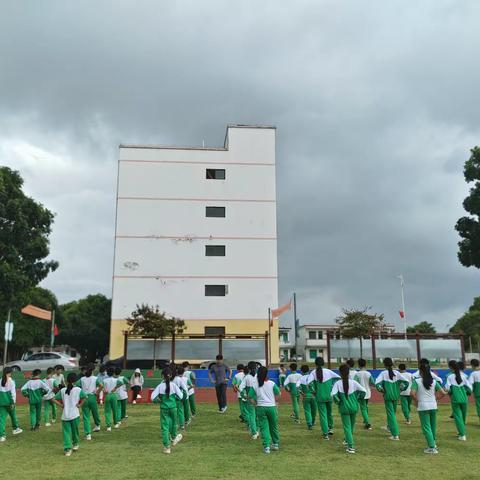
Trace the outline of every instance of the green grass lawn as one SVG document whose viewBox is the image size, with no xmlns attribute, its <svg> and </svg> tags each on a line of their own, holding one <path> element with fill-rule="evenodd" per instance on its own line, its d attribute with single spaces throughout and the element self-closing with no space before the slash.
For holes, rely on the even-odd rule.
<svg viewBox="0 0 480 480">
<path fill-rule="evenodd" d="M 140 480 L 157 478 L 180 479 L 236 479 L 283 478 L 314 479 L 327 475 L 335 480 L 344 479 L 375 479 L 418 478 L 428 480 L 434 475 L 457 480 L 479 478 L 480 426 L 471 404 L 467 431 L 467 443 L 456 440 L 454 422 L 448 418 L 450 411 L 448 406 L 440 406 L 438 435 L 439 455 L 429 456 L 423 454 L 425 442 L 415 413 L 412 426 L 401 425 L 400 442 L 391 442 L 379 427 L 385 423 L 382 405 L 371 405 L 373 430 L 368 432 L 358 427 L 356 437 L 357 455 L 347 455 L 341 445 L 342 435 L 340 419 L 336 416 L 336 433 L 330 442 L 321 440 L 319 430 L 307 431 L 305 424 L 297 425 L 290 422 L 288 405 L 280 406 L 281 450 L 268 456 L 263 453 L 260 440 L 252 441 L 238 419 L 238 409 L 232 404 L 225 415 L 217 414 L 214 405 L 199 404 L 199 414 L 187 431 L 182 442 L 173 449 L 171 456 L 163 455 L 159 425 L 159 407 L 154 405 L 129 406 L 130 417 L 120 429 L 96 434 L 91 442 L 81 441 L 80 450 L 69 458 L 64 457 L 60 423 L 32 434 L 28 429 L 28 407 L 18 407 L 18 413 L 24 433 L 15 437 L 10 434 L 10 420 L 7 421 L 7 442 L 0 444 L 0 470 L 7 478 L 45 480 L 71 478 L 75 480 L 132 479 Z"/>
</svg>

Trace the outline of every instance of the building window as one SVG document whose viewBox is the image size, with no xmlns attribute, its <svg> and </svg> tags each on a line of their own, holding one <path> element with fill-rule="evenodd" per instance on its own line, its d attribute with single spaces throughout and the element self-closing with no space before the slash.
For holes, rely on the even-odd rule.
<svg viewBox="0 0 480 480">
<path fill-rule="evenodd" d="M 207 326 L 205 327 L 204 328 L 204 334 L 207 335 L 225 335 L 225 327 L 223 326 Z"/>
<path fill-rule="evenodd" d="M 225 217 L 226 215 L 226 209 L 225 207 L 207 206 L 206 209 L 206 217 L 218 217 L 216 218 Z"/>
<path fill-rule="evenodd" d="M 323 331 L 318 331 L 318 339 L 323 339 Z"/>
<path fill-rule="evenodd" d="M 288 341 L 288 333 L 281 333 L 281 340 L 283 343 L 287 343 Z"/>
<path fill-rule="evenodd" d="M 316 335 L 316 331 L 309 331 L 309 339 L 312 340 L 316 340 L 317 336 Z"/>
<path fill-rule="evenodd" d="M 216 179 L 225 180 L 226 176 L 226 172 L 225 169 L 206 169 L 206 179 Z"/>
<path fill-rule="evenodd" d="M 225 256 L 226 252 L 226 247 L 223 245 L 206 245 L 205 255 L 208 256 Z"/>
<path fill-rule="evenodd" d="M 315 360 L 317 356 L 317 350 L 313 349 L 310 349 L 309 352 L 309 359 L 311 360 Z"/>
<path fill-rule="evenodd" d="M 228 293 L 228 289 L 227 285 L 205 285 L 205 296 L 224 296 Z"/>
</svg>

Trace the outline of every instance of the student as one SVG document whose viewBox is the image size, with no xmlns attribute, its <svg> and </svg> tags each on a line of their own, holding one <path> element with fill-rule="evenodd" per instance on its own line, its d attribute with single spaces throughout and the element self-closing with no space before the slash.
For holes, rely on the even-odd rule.
<svg viewBox="0 0 480 480">
<path fill-rule="evenodd" d="M 192 418 L 196 416 L 197 410 L 196 408 L 195 393 L 194 387 L 196 386 L 196 376 L 194 371 L 192 370 L 190 365 L 188 361 L 184 361 L 182 365 L 184 369 L 184 377 L 191 382 L 191 387 L 188 393 L 188 397 L 190 412 Z"/>
<path fill-rule="evenodd" d="M 97 379 L 99 383 L 99 384 L 103 385 L 103 381 L 106 377 L 107 379 L 106 369 L 105 365 L 101 365 L 99 369 L 99 374 L 97 375 Z M 100 405 L 104 404 L 104 389 L 100 389 L 98 397 Z"/>
<path fill-rule="evenodd" d="M 359 370 L 356 373 L 354 380 L 356 381 L 365 389 L 366 393 L 364 397 L 358 399 L 365 429 L 369 430 L 373 429 L 370 423 L 368 404 L 371 397 L 371 386 L 376 385 L 371 374 L 366 368 L 366 360 L 361 358 L 358 361 Z"/>
<path fill-rule="evenodd" d="M 336 382 L 333 386 L 331 394 L 334 401 L 338 406 L 342 422 L 344 433 L 344 445 L 347 447 L 346 452 L 352 454 L 356 454 L 353 435 L 356 417 L 359 407 L 359 399 L 364 398 L 366 391 L 359 383 L 351 378 L 351 366 L 347 364 L 342 364 L 339 369 L 341 380 Z"/>
<path fill-rule="evenodd" d="M 137 402 L 137 398 L 141 398 L 141 393 L 143 386 L 144 382 L 144 378 L 139 368 L 136 368 L 130 379 L 130 382 L 132 394 L 132 403 L 134 406 Z"/>
<path fill-rule="evenodd" d="M 290 370 L 290 374 L 286 378 L 284 384 L 285 389 L 290 395 L 292 406 L 292 413 L 290 417 L 293 418 L 296 423 L 300 423 L 299 416 L 299 398 L 300 394 L 297 388 L 297 382 L 301 379 L 301 374 L 297 373 L 297 363 L 293 363 L 289 365 Z"/>
<path fill-rule="evenodd" d="M 284 384 L 287 376 L 286 374 L 286 370 L 284 366 L 284 364 L 280 364 L 278 369 L 279 381 L 279 385 L 280 387 L 284 387 Z"/>
<path fill-rule="evenodd" d="M 116 367 L 115 370 L 114 377 L 118 379 L 121 383 L 120 387 L 116 391 L 118 397 L 117 404 L 117 416 L 121 422 L 123 420 L 128 418 L 127 412 L 128 392 L 128 388 L 129 382 L 127 378 L 121 375 L 122 371 L 121 367 Z"/>
<path fill-rule="evenodd" d="M 183 439 L 182 434 L 177 434 L 177 401 L 181 401 L 183 394 L 179 387 L 172 381 L 172 370 L 168 367 L 162 371 L 163 381 L 156 387 L 151 396 L 151 401 L 160 404 L 161 430 L 164 448 L 163 452 L 166 454 L 171 454 L 171 446 L 174 446 Z"/>
<path fill-rule="evenodd" d="M 255 361 L 250 361 L 247 365 L 246 373 L 239 387 L 240 393 L 245 400 L 245 414 L 247 418 L 247 422 L 252 440 L 256 440 L 259 436 L 257 424 L 257 419 L 255 407 L 253 405 L 249 400 L 249 394 L 254 384 L 256 376 L 257 365 Z"/>
<path fill-rule="evenodd" d="M 264 453 L 269 454 L 271 450 L 279 450 L 278 411 L 276 405 L 276 396 L 280 396 L 280 389 L 274 382 L 268 379 L 268 369 L 262 366 L 258 370 L 257 376 L 249 392 L 249 397 L 256 406 L 256 410 L 258 417 L 258 423 L 260 428 L 260 432 L 264 449 Z"/>
<path fill-rule="evenodd" d="M 245 423 L 247 420 L 245 412 L 244 403 L 245 403 L 240 392 L 239 387 L 243 380 L 245 376 L 245 371 L 244 373 L 245 368 L 243 364 L 238 364 L 236 368 L 237 372 L 233 377 L 232 382 L 232 386 L 234 391 L 237 395 L 239 405 L 239 409 L 240 413 L 239 417 L 242 423 Z"/>
<path fill-rule="evenodd" d="M 422 431 L 427 442 L 427 447 L 424 451 L 425 454 L 438 454 L 436 439 L 437 400 L 436 395 L 439 391 L 438 399 L 446 395 L 440 384 L 433 379 L 429 364 L 420 364 L 419 370 L 420 378 L 412 378 L 411 394 L 416 404 L 421 424 Z"/>
<path fill-rule="evenodd" d="M 186 422 L 185 415 L 183 399 L 185 392 L 183 379 L 181 377 L 178 373 L 176 366 L 171 366 L 171 369 L 173 378 L 172 383 L 176 385 L 180 390 L 182 394 L 177 400 L 177 413 L 178 427 L 184 431 Z"/>
<path fill-rule="evenodd" d="M 404 363 L 399 364 L 399 369 L 400 373 L 408 383 L 408 387 L 400 392 L 401 408 L 407 425 L 411 425 L 411 404 L 412 400 L 411 391 L 413 376 L 411 373 L 407 372 L 406 364 Z"/>
<path fill-rule="evenodd" d="M 52 376 L 52 378 L 56 381 L 57 385 L 57 388 L 60 389 L 64 387 L 65 385 L 65 380 L 63 372 L 64 372 L 64 368 L 62 366 L 58 366 L 55 368 L 55 372 Z"/>
<path fill-rule="evenodd" d="M 87 367 L 85 366 L 81 366 L 79 372 L 79 374 L 77 378 L 79 380 L 85 376 L 87 369 Z"/>
<path fill-rule="evenodd" d="M 67 386 L 63 388 L 56 394 L 55 399 L 56 403 L 63 408 L 62 419 L 62 428 L 64 448 L 64 452 L 65 456 L 71 456 L 72 451 L 78 451 L 79 447 L 79 422 L 80 416 L 79 407 L 87 396 L 80 387 L 75 386 L 77 379 L 77 375 L 72 372 L 67 375 Z"/>
<path fill-rule="evenodd" d="M 478 359 L 472 359 L 470 363 L 471 364 L 472 372 L 469 378 L 469 382 L 474 396 L 476 407 L 477 415 L 480 420 L 480 371 L 479 366 L 480 368 L 480 363 Z"/>
<path fill-rule="evenodd" d="M 323 438 L 325 440 L 329 440 L 329 435 L 333 435 L 333 426 L 334 428 L 332 409 L 332 398 L 331 394 L 333 385 L 340 377 L 340 376 L 328 368 L 324 368 L 324 359 L 318 356 L 315 360 L 316 369 L 310 373 L 307 381 L 314 393 L 318 411 Z"/>
<path fill-rule="evenodd" d="M 28 398 L 30 407 L 30 422 L 31 430 L 34 431 L 38 430 L 40 426 L 43 396 L 47 394 L 50 390 L 43 380 L 40 379 L 41 370 L 35 369 L 32 373 L 32 378 L 25 383 L 21 389 L 23 395 Z"/>
<path fill-rule="evenodd" d="M 54 370 L 53 368 L 48 368 L 46 373 L 46 377 L 44 380 L 50 391 L 43 397 L 44 409 L 45 427 L 51 427 L 50 418 L 50 412 L 52 419 L 52 423 L 56 423 L 56 404 L 54 401 L 55 394 L 58 388 L 58 385 L 55 379 L 53 378 Z"/>
<path fill-rule="evenodd" d="M 378 376 L 375 383 L 377 390 L 383 394 L 385 407 L 387 418 L 387 429 L 390 433 L 389 439 L 395 441 L 399 441 L 399 430 L 396 415 L 397 404 L 400 397 L 401 390 L 408 388 L 408 383 L 398 371 L 393 369 L 393 362 L 390 357 L 386 357 L 383 361 L 385 368 Z"/>
<path fill-rule="evenodd" d="M 465 375 L 462 375 L 457 361 L 449 361 L 449 366 L 453 373 L 449 374 L 446 381 L 445 390 L 450 396 L 453 415 L 458 434 L 458 440 L 462 441 L 466 441 L 466 429 L 465 425 L 467 416 L 468 395 L 472 394 L 472 390 L 469 382 Z"/>
<path fill-rule="evenodd" d="M 120 418 L 117 404 L 118 402 L 118 397 L 116 392 L 123 384 L 118 378 L 114 377 L 115 370 L 112 366 L 107 369 L 107 377 L 103 379 L 102 385 L 105 393 L 104 402 L 105 400 L 105 408 L 104 412 L 105 416 L 106 430 L 110 432 L 112 429 L 112 414 L 113 418 L 114 428 L 119 428 L 120 424 Z"/>
<path fill-rule="evenodd" d="M 308 379 L 310 371 L 308 365 L 301 365 L 301 376 L 297 383 L 297 389 L 301 396 L 303 405 L 305 418 L 308 430 L 312 430 L 315 423 L 317 410 L 316 404 L 315 400 L 314 395 L 308 383 Z"/>
<path fill-rule="evenodd" d="M 443 379 L 434 372 L 435 371 L 430 370 L 431 374 L 435 381 L 439 383 L 441 386 L 443 383 Z M 425 358 L 421 358 L 419 363 L 420 367 L 422 365 L 430 366 L 429 360 Z M 417 370 L 416 372 L 412 374 L 413 379 L 421 379 L 420 370 Z"/>
<path fill-rule="evenodd" d="M 192 387 L 191 381 L 184 376 L 185 371 L 183 366 L 177 366 L 176 376 L 180 380 L 177 384 L 181 389 L 183 393 L 183 397 L 181 401 L 183 405 L 183 413 L 185 421 L 185 427 L 191 423 L 191 417 L 189 399 L 189 391 Z"/>
<path fill-rule="evenodd" d="M 355 361 L 351 358 L 346 361 L 346 364 L 349 368 L 350 369 L 349 374 L 349 378 L 353 380 L 354 380 L 357 372 L 354 367 L 355 367 Z"/>
<path fill-rule="evenodd" d="M 98 407 L 97 398 L 97 394 L 104 388 L 96 376 L 94 377 L 92 367 L 86 370 L 85 376 L 81 378 L 77 381 L 76 386 L 81 388 L 86 395 L 86 399 L 82 406 L 82 413 L 84 429 L 87 441 L 91 440 L 92 429 L 91 428 L 90 415 L 93 416 L 95 426 L 92 432 L 99 432 L 101 422 Z"/>
<path fill-rule="evenodd" d="M 19 428 L 19 426 L 15 411 L 16 393 L 16 388 L 14 380 L 11 378 L 12 370 L 10 367 L 4 367 L 0 383 L 0 442 L 6 442 L 6 419 L 9 414 L 12 420 L 13 434 L 15 435 L 23 432 L 23 430 Z"/>
</svg>

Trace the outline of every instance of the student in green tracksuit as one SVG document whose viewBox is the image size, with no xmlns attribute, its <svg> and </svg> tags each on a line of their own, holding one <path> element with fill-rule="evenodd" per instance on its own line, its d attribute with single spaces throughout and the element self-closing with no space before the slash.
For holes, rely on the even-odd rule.
<svg viewBox="0 0 480 480">
<path fill-rule="evenodd" d="M 344 433 L 344 444 L 346 447 L 346 453 L 355 454 L 355 447 L 353 437 L 356 417 L 359 407 L 359 398 L 364 398 L 366 391 L 357 381 L 351 379 L 351 366 L 344 364 L 339 367 L 341 381 L 336 382 L 333 386 L 331 394 L 334 401 L 338 406 L 342 422 Z"/>
<path fill-rule="evenodd" d="M 189 397 L 189 392 L 193 387 L 193 385 L 189 379 L 184 375 L 185 371 L 184 366 L 178 366 L 176 370 L 177 378 L 179 378 L 180 385 L 179 385 L 183 393 L 182 403 L 183 405 L 183 411 L 185 422 L 185 427 L 189 425 L 192 421 L 190 408 Z"/>
<path fill-rule="evenodd" d="M 128 418 L 127 412 L 128 394 L 128 387 L 130 384 L 129 380 L 121 374 L 123 370 L 119 367 L 116 367 L 115 370 L 114 377 L 118 379 L 121 383 L 121 386 L 116 390 L 117 398 L 117 416 L 121 421 Z"/>
<path fill-rule="evenodd" d="M 70 456 L 73 451 L 79 450 L 79 424 L 80 416 L 79 407 L 87 396 L 80 387 L 75 386 L 77 379 L 77 375 L 72 372 L 67 375 L 67 386 L 61 389 L 55 396 L 55 401 L 59 406 L 63 407 L 62 420 L 62 428 L 64 448 L 64 452 L 65 456 Z"/>
<path fill-rule="evenodd" d="M 406 364 L 400 362 L 399 367 L 399 371 L 400 373 L 408 383 L 408 387 L 406 389 L 402 390 L 400 394 L 401 408 L 407 425 L 411 425 L 411 405 L 412 401 L 411 390 L 413 375 L 407 371 Z"/>
<path fill-rule="evenodd" d="M 9 415 L 12 423 L 13 435 L 19 434 L 23 432 L 19 425 L 15 410 L 16 396 L 16 386 L 12 376 L 12 367 L 5 367 L 2 374 L 0 386 L 0 442 L 6 441 L 6 419 Z"/>
<path fill-rule="evenodd" d="M 191 416 L 192 418 L 196 416 L 197 411 L 195 397 L 195 392 L 194 388 L 196 385 L 196 376 L 194 371 L 192 370 L 190 365 L 188 361 L 184 361 L 182 365 L 185 369 L 184 373 L 184 377 L 185 377 L 190 381 L 192 388 L 189 390 L 188 395 L 189 404 Z"/>
<path fill-rule="evenodd" d="M 91 440 L 91 432 L 100 432 L 100 426 L 101 422 L 99 412 L 97 400 L 97 396 L 103 387 L 99 379 L 93 375 L 93 369 L 89 367 L 86 371 L 84 376 L 77 381 L 76 386 L 81 388 L 86 395 L 86 399 L 83 403 L 82 408 L 82 412 L 84 431 L 87 441 Z M 91 427 L 90 415 L 92 414 L 95 426 L 93 431 Z"/>
<path fill-rule="evenodd" d="M 390 440 L 399 441 L 399 432 L 398 423 L 396 417 L 396 412 L 397 406 L 400 396 L 400 392 L 408 387 L 408 382 L 404 378 L 397 370 L 393 370 L 393 360 L 389 357 L 385 357 L 383 363 L 386 369 L 380 373 L 375 382 L 377 390 L 383 394 L 385 407 L 387 418 L 387 428 L 390 433 Z"/>
<path fill-rule="evenodd" d="M 43 397 L 44 406 L 44 410 L 45 426 L 47 427 L 51 426 L 51 423 L 56 423 L 56 403 L 54 402 L 54 398 L 58 388 L 58 383 L 53 377 L 54 369 L 50 367 L 47 370 L 47 375 L 44 381 L 47 385 L 50 391 Z M 50 414 L 52 419 L 50 423 L 50 421 Z"/>
<path fill-rule="evenodd" d="M 50 390 L 43 380 L 40 379 L 41 370 L 35 369 L 32 373 L 32 379 L 26 382 L 21 389 L 23 395 L 28 398 L 30 407 L 30 421 L 31 431 L 38 430 L 40 426 L 43 398 Z"/>
<path fill-rule="evenodd" d="M 183 400 L 185 391 L 183 382 L 182 375 L 179 374 L 176 365 L 172 369 L 173 378 L 172 382 L 179 388 L 182 393 L 181 397 L 177 399 L 177 413 L 178 427 L 182 430 L 184 430 L 186 425 L 186 417 L 184 408 L 184 404 Z"/>
<path fill-rule="evenodd" d="M 419 369 L 419 377 L 413 378 L 411 389 L 411 394 L 416 404 L 421 424 L 422 431 L 427 442 L 427 447 L 424 451 L 425 454 L 438 454 L 436 439 L 437 401 L 437 392 L 440 399 L 446 394 L 440 384 L 433 377 L 428 364 L 420 364 Z"/>
<path fill-rule="evenodd" d="M 286 391 L 290 394 L 292 406 L 292 411 L 291 418 L 293 418 L 296 423 L 299 423 L 299 400 L 300 394 L 297 387 L 297 383 L 301 377 L 301 374 L 297 373 L 297 363 L 293 363 L 289 365 L 290 370 L 290 374 L 286 378 L 284 383 L 284 387 Z"/>
<path fill-rule="evenodd" d="M 462 375 L 457 361 L 450 361 L 449 366 L 454 372 L 447 376 L 445 389 L 450 396 L 453 415 L 458 434 L 458 440 L 462 441 L 466 441 L 466 427 L 465 427 L 467 415 L 468 395 L 472 394 L 472 390 L 468 379 L 463 375 Z"/>
<path fill-rule="evenodd" d="M 284 364 L 280 364 L 278 369 L 279 379 L 279 385 L 280 387 L 284 387 L 285 381 L 287 376 L 286 374 L 286 370 L 284 366 Z"/>
<path fill-rule="evenodd" d="M 359 370 L 355 374 L 353 379 L 359 383 L 366 391 L 365 397 L 359 399 L 360 409 L 362 416 L 365 429 L 369 430 L 373 429 L 370 423 L 368 404 L 371 397 L 371 387 L 375 385 L 375 383 L 371 374 L 366 368 L 366 360 L 361 358 L 358 361 Z"/>
<path fill-rule="evenodd" d="M 278 412 L 276 404 L 276 396 L 280 396 L 280 389 L 274 382 L 268 379 L 268 369 L 262 366 L 258 370 L 257 376 L 249 393 L 249 398 L 256 406 L 261 437 L 264 450 L 264 453 L 269 454 L 271 450 L 279 450 L 279 443 Z"/>
<path fill-rule="evenodd" d="M 297 389 L 301 395 L 306 423 L 309 430 L 312 430 L 315 423 L 317 410 L 315 399 L 313 392 L 308 382 L 309 373 L 310 373 L 308 365 L 301 365 L 301 377 L 297 383 Z"/>
<path fill-rule="evenodd" d="M 239 391 L 242 397 L 245 401 L 245 411 L 246 419 L 249 429 L 252 440 L 256 440 L 259 436 L 257 422 L 257 413 L 253 404 L 248 400 L 250 391 L 253 387 L 255 381 L 257 365 L 254 361 L 250 361 L 247 365 L 246 373 L 239 387 Z"/>
<path fill-rule="evenodd" d="M 162 371 L 163 380 L 155 389 L 152 393 L 151 398 L 152 402 L 160 404 L 160 417 L 162 440 L 164 447 L 163 453 L 167 454 L 171 454 L 171 446 L 175 446 L 183 438 L 182 434 L 177 434 L 177 402 L 183 398 L 183 393 L 177 385 L 172 380 L 172 370 L 168 367 Z"/>
<path fill-rule="evenodd" d="M 119 428 L 120 424 L 120 419 L 117 405 L 118 397 L 116 391 L 124 384 L 119 379 L 114 377 L 115 370 L 112 366 L 107 369 L 107 377 L 103 379 L 102 384 L 105 395 L 104 400 L 105 407 L 104 412 L 105 416 L 106 430 L 110 432 L 112 429 L 112 414 L 113 416 L 113 420 L 114 428 Z"/>
<path fill-rule="evenodd" d="M 245 405 L 244 407 L 245 402 L 239 390 L 239 386 L 240 386 L 245 376 L 244 368 L 245 370 L 244 364 L 238 364 L 236 368 L 237 372 L 232 379 L 232 386 L 234 391 L 237 395 L 238 399 L 240 415 L 238 416 L 243 423 L 247 422 L 247 416 L 245 412 Z"/>
<path fill-rule="evenodd" d="M 323 367 L 324 365 L 324 361 L 322 357 L 317 357 L 315 360 L 316 369 L 310 373 L 307 381 L 314 393 L 323 437 L 324 440 L 329 440 L 329 435 L 333 435 L 333 426 L 332 399 L 331 394 L 334 383 L 340 378 L 338 374 L 329 369 Z"/>
<path fill-rule="evenodd" d="M 469 382 L 471 386 L 475 401 L 477 415 L 480 420 L 480 371 L 479 366 L 480 368 L 480 362 L 476 359 L 472 359 L 470 363 L 472 368 L 472 372 L 469 378 Z"/>
</svg>

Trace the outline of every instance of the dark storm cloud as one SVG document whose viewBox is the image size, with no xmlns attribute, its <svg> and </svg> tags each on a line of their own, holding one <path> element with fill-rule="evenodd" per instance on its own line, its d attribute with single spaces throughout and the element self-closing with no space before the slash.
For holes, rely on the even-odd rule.
<svg viewBox="0 0 480 480">
<path fill-rule="evenodd" d="M 477 293 L 478 273 L 460 267 L 456 259 L 456 236 L 452 226 L 462 213 L 461 202 L 467 191 L 462 176 L 462 165 L 473 145 L 480 143 L 477 89 L 480 83 L 478 22 L 480 6 L 476 1 L 375 2 L 333 1 L 301 2 L 157 1 L 3 2 L 0 20 L 0 162 L 18 167 L 24 175 L 29 192 L 57 212 L 51 255 L 60 260 L 61 268 L 44 283 L 66 301 L 97 290 L 110 293 L 112 261 L 117 144 L 123 142 L 220 145 L 223 141 L 225 125 L 230 122 L 276 124 L 277 134 L 280 302 L 296 289 L 299 297 L 299 316 L 305 321 L 331 321 L 343 306 L 371 305 L 392 321 L 398 317 L 399 299 L 398 273 L 403 272 L 407 282 L 407 307 L 411 323 L 426 319 L 442 327 L 453 322 Z"/>
</svg>

